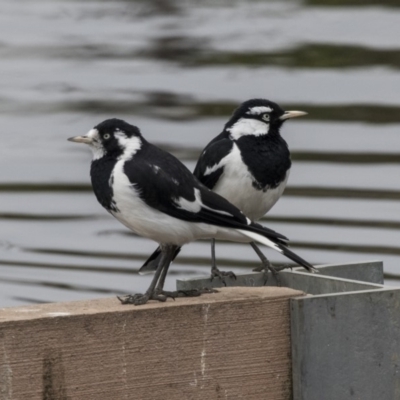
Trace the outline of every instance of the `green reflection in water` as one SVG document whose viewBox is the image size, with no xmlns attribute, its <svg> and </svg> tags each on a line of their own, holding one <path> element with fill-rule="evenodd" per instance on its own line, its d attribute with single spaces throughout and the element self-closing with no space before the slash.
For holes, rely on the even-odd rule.
<svg viewBox="0 0 400 400">
<path fill-rule="evenodd" d="M 90 251 L 59 249 L 31 248 L 26 248 L 25 251 L 41 254 L 48 254 L 70 256 L 96 258 L 138 261 L 142 264 L 148 257 L 148 255 L 141 255 L 133 253 Z M 137 272 L 141 265 L 135 268 L 115 267 L 117 268 L 91 266 L 81 265 L 79 266 L 67 264 L 47 264 L 48 268 L 76 269 L 83 270 L 93 270 L 101 272 L 118 273 L 133 273 Z M 174 264 L 180 264 L 200 266 L 211 266 L 210 260 L 210 256 L 202 257 L 187 257 L 180 255 L 174 262 Z M 218 259 L 218 265 L 237 267 L 243 267 L 244 265 L 253 268 L 259 265 L 259 261 L 252 261 L 234 260 L 222 257 Z M 6 260 L 2 261 L 0 259 L 0 265 L 19 265 L 38 267 L 43 264 L 26 262 L 19 262 L 17 261 L 13 264 Z M 184 273 L 184 270 L 180 270 L 180 273 Z"/>
<path fill-rule="evenodd" d="M 326 152 L 304 151 L 291 151 L 291 158 L 293 161 L 308 162 L 317 162 L 347 164 L 395 164 L 400 163 L 400 153 L 354 152 Z M 181 147 L 164 143 L 154 143 L 159 147 L 171 153 L 181 160 L 197 161 L 202 149 L 197 147 Z"/>
<path fill-rule="evenodd" d="M 0 55 L 4 58 L 39 58 L 89 60 L 109 59 L 116 60 L 136 60 L 140 58 L 148 58 L 170 63 L 180 64 L 184 67 L 193 67 L 222 66 L 226 68 L 240 66 L 259 68 L 272 67 L 320 69 L 333 68 L 337 69 L 382 66 L 398 69 L 400 65 L 400 49 L 381 49 L 362 46 L 325 43 L 304 43 L 286 50 L 270 51 L 231 51 L 213 50 L 207 40 L 182 36 L 157 37 L 142 50 L 137 50 L 127 46 L 103 44 L 79 44 L 58 46 L 46 45 L 5 47 L 0 49 Z M 77 88 L 65 86 L 65 91 L 77 90 Z"/>
<path fill-rule="evenodd" d="M 396 255 L 400 255 L 400 247 L 389 246 L 371 245 L 354 245 L 350 244 L 330 243 L 321 243 L 301 242 L 291 241 L 290 243 L 291 247 L 296 248 L 304 249 L 321 250 L 343 252 L 360 253 L 377 254 Z"/>
<path fill-rule="evenodd" d="M 337 218 L 311 217 L 300 217 L 270 216 L 268 215 L 261 220 L 266 223 L 272 222 L 299 225 L 314 225 L 329 226 L 360 227 L 384 229 L 392 229 L 396 230 L 400 229 L 400 221 L 374 220 L 344 219 Z M 110 217 L 106 214 L 102 215 L 74 215 L 70 216 L 66 215 L 44 215 L 34 214 L 0 213 L 0 219 L 13 220 L 38 221 L 47 222 L 77 220 L 90 220 L 107 219 Z M 120 231 L 114 230 L 112 231 L 104 231 L 97 233 L 100 235 L 109 234 L 132 235 L 132 233 L 128 231 Z"/>
<path fill-rule="evenodd" d="M 324 218 L 302 217 L 289 217 L 271 216 L 267 216 L 262 219 L 263 222 L 268 223 L 272 222 L 293 224 L 310 225 L 333 226 L 339 226 L 355 228 L 359 227 L 383 229 L 393 229 L 395 230 L 400 229 L 400 221 L 390 221 L 368 220 L 347 219 L 333 218 Z"/>
<path fill-rule="evenodd" d="M 49 301 L 39 300 L 41 299 L 36 299 L 28 297 L 16 296 L 11 296 L 11 299 L 25 303 L 36 304 L 44 304 L 49 303 Z"/>
<path fill-rule="evenodd" d="M 0 183 L 0 192 L 70 192 L 85 192 L 92 191 L 91 185 L 85 184 L 67 184 L 45 183 Z"/>
<path fill-rule="evenodd" d="M 303 186 L 299 187 L 290 186 L 285 189 L 284 196 L 303 197 L 312 197 L 341 198 L 355 198 L 368 199 L 391 200 L 400 200 L 400 191 L 384 190 L 364 189 L 340 188 L 308 187 Z"/>
<path fill-rule="evenodd" d="M 0 213 L 0 219 L 7 220 L 14 220 L 37 221 L 53 221 L 74 220 L 87 220 L 102 219 L 102 216 L 98 215 L 51 215 L 47 214 L 15 213 L 6 213 L 2 212 L 4 213 Z"/>
<path fill-rule="evenodd" d="M 68 284 L 64 283 L 45 281 L 40 281 L 20 279 L 14 279 L 2 277 L 0 275 L 0 281 L 4 283 L 8 283 L 21 285 L 34 286 L 38 286 L 57 289 L 68 290 L 80 292 L 89 292 L 107 294 L 124 294 L 125 292 L 103 288 L 98 288 L 86 286 Z"/>
<path fill-rule="evenodd" d="M 226 52 L 222 51 L 216 52 L 201 52 L 188 60 L 189 65 L 238 65 L 258 67 L 263 67 L 274 66 L 296 68 L 337 68 L 341 69 L 346 68 L 380 66 L 385 66 L 393 68 L 400 68 L 400 50 L 395 49 L 391 50 L 375 49 L 365 47 L 357 46 L 325 44 L 305 44 L 289 50 L 274 52 Z"/>
<path fill-rule="evenodd" d="M 395 164 L 400 163 L 400 153 L 359 153 L 345 152 L 347 153 L 339 152 L 317 152 L 295 151 L 290 153 L 292 160 L 297 161 L 314 162 L 337 163 L 341 164 L 345 163 L 356 164 Z"/>
<path fill-rule="evenodd" d="M 284 191 L 284 196 L 301 197 L 316 197 L 339 198 L 355 198 L 368 199 L 391 200 L 400 200 L 400 191 L 392 190 L 358 189 L 339 187 L 324 187 L 290 186 Z M 85 192 L 91 192 L 92 188 L 91 185 L 83 184 L 43 184 L 19 183 L 17 184 L 0 184 L 0 192 Z"/>
<path fill-rule="evenodd" d="M 152 91 L 134 92 L 127 90 L 119 90 L 125 95 L 132 93 L 132 97 L 143 97 L 140 101 L 133 98 L 128 100 L 94 99 L 90 98 L 77 100 L 54 101 L 47 103 L 40 102 L 21 104 L 6 98 L 2 99 L 3 106 L 0 112 L 9 114 L 14 113 L 19 115 L 23 113 L 32 115 L 65 112 L 92 114 L 128 114 L 132 116 L 137 115 L 141 117 L 178 121 L 186 121 L 218 117 L 227 119 L 238 106 L 240 102 L 226 101 L 214 101 L 200 102 L 191 96 L 168 92 L 156 92 Z M 349 122 L 354 121 L 366 123 L 400 123 L 400 106 L 372 104 L 321 104 L 299 103 L 284 103 L 280 105 L 285 109 L 300 109 L 309 113 L 302 121 L 312 120 L 317 121 Z"/>
<path fill-rule="evenodd" d="M 397 0 L 305 0 L 303 4 L 310 6 L 335 6 L 340 7 L 351 6 L 349 7 L 358 6 L 376 6 L 380 7 L 384 6 L 395 7 L 400 7 L 400 2 Z"/>
</svg>

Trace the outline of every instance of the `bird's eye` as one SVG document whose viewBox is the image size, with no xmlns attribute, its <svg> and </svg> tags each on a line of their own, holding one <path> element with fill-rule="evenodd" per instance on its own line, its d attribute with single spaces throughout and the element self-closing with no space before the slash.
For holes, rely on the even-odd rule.
<svg viewBox="0 0 400 400">
<path fill-rule="evenodd" d="M 103 137 L 106 141 L 107 140 L 111 137 L 111 135 L 107 133 L 106 134 L 105 133 Z"/>
<path fill-rule="evenodd" d="M 262 118 L 263 120 L 268 122 L 269 120 L 270 122 L 270 115 L 267 113 L 266 113 L 262 115 Z"/>
</svg>

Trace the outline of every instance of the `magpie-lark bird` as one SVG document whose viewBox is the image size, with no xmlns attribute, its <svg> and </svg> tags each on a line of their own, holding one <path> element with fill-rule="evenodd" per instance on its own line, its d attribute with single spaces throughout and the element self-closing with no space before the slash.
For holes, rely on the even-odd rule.
<svg viewBox="0 0 400 400">
<path fill-rule="evenodd" d="M 301 111 L 285 111 L 277 104 L 271 101 L 263 99 L 251 99 L 241 104 L 234 112 L 221 133 L 217 136 L 205 147 L 200 156 L 193 174 L 207 187 L 227 199 L 253 221 L 257 221 L 269 211 L 282 195 L 288 179 L 291 166 L 290 152 L 287 144 L 280 134 L 280 128 L 286 120 L 308 114 Z M 250 242 L 253 248 L 262 261 L 262 265 L 254 270 L 265 272 L 266 280 L 268 269 L 274 273 L 286 267 L 273 267 L 258 247 L 255 242 Z M 224 276 L 236 277 L 232 272 L 219 271 L 216 266 L 215 255 L 215 239 L 212 239 L 212 260 L 211 279 L 217 276 L 224 282 Z M 155 269 L 160 255 L 161 250 L 157 249 L 140 269 L 140 273 L 146 273 Z"/>
<path fill-rule="evenodd" d="M 281 234 L 252 222 L 238 209 L 223 197 L 213 192 L 197 180 L 187 168 L 176 158 L 146 141 L 138 128 L 118 119 L 108 119 L 90 130 L 87 135 L 69 138 L 70 141 L 88 144 L 94 152 L 90 172 L 93 189 L 99 203 L 119 221 L 139 235 L 160 243 L 161 257 L 149 288 L 144 294 L 129 295 L 121 299 L 121 303 L 144 304 L 150 299 L 164 301 L 169 297 L 178 296 L 183 293 L 165 292 L 163 288 L 169 265 L 182 245 L 198 239 L 220 239 L 241 242 L 249 242 L 256 241 L 272 248 L 311 270 L 313 266 L 289 250 L 286 246 L 287 239 Z M 185 295 L 199 295 L 200 291 L 194 291 Z"/>
</svg>

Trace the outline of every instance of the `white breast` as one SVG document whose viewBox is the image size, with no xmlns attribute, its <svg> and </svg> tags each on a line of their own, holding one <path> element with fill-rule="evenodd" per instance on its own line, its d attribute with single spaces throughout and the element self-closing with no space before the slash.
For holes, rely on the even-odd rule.
<svg viewBox="0 0 400 400">
<path fill-rule="evenodd" d="M 213 189 L 213 191 L 224 197 L 237 207 L 248 217 L 254 221 L 258 220 L 268 212 L 278 200 L 281 196 L 286 186 L 290 170 L 287 171 L 284 181 L 276 188 L 264 191 L 258 190 L 253 187 L 253 179 L 247 167 L 242 161 L 239 149 L 235 143 L 232 149 L 228 156 L 223 159 L 224 172 Z"/>
</svg>

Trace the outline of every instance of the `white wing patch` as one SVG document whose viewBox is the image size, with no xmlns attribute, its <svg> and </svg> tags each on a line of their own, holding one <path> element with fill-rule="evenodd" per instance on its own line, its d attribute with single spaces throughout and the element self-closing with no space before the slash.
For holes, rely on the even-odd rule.
<svg viewBox="0 0 400 400">
<path fill-rule="evenodd" d="M 190 212 L 196 213 L 200 212 L 202 205 L 201 199 L 200 197 L 200 193 L 199 189 L 194 189 L 195 199 L 194 201 L 190 201 L 182 197 L 178 198 L 176 202 L 179 208 L 183 209 Z"/>
<path fill-rule="evenodd" d="M 240 139 L 240 137 L 248 135 L 252 135 L 257 136 L 264 135 L 268 134 L 269 124 L 255 119 L 245 118 L 241 118 L 233 125 L 226 130 L 230 132 L 230 136 L 232 140 L 236 140 Z"/>
<path fill-rule="evenodd" d="M 194 191 L 195 196 L 195 200 L 194 201 L 190 201 L 182 197 L 181 197 L 175 201 L 179 208 L 183 209 L 190 212 L 196 213 L 200 212 L 202 208 L 205 209 L 210 210 L 210 211 L 231 217 L 233 217 L 234 216 L 230 213 L 226 211 L 214 209 L 203 204 L 201 198 L 201 194 L 199 189 L 195 188 Z"/>
<path fill-rule="evenodd" d="M 158 174 L 158 172 L 160 169 L 160 167 L 156 165 L 153 165 L 151 166 L 155 174 Z"/>
<path fill-rule="evenodd" d="M 259 115 L 263 113 L 271 112 L 272 110 L 270 107 L 266 106 L 257 106 L 249 109 L 250 110 L 246 112 L 246 114 L 257 115 Z"/>
<path fill-rule="evenodd" d="M 226 160 L 227 156 L 224 157 L 224 158 L 220 160 L 220 162 L 215 164 L 211 167 L 207 167 L 204 173 L 204 177 L 205 176 L 209 175 L 216 171 L 222 167 L 226 164 Z"/>
<path fill-rule="evenodd" d="M 219 169 L 223 167 L 229 162 L 231 161 L 232 154 L 233 152 L 234 154 L 236 145 L 234 144 L 230 152 L 223 158 L 217 163 L 210 167 L 207 167 L 204 173 L 204 176 L 210 175 L 211 174 Z M 240 158 L 240 153 L 239 156 Z"/>
<path fill-rule="evenodd" d="M 118 141 L 119 145 L 124 149 L 123 154 L 117 159 L 122 160 L 127 160 L 131 159 L 136 152 L 141 148 L 142 144 L 140 138 L 135 136 L 131 137 L 127 137 L 125 133 L 121 130 L 117 130 L 114 134 L 114 135 Z"/>
</svg>

